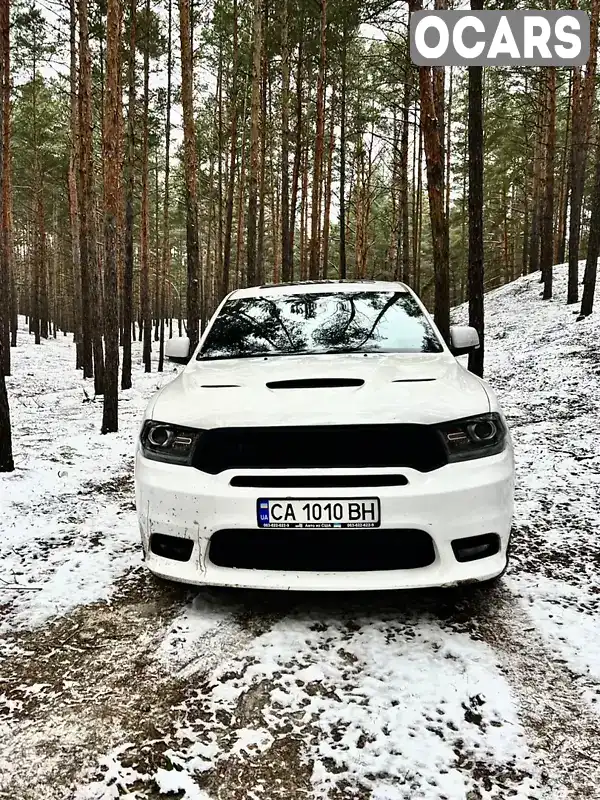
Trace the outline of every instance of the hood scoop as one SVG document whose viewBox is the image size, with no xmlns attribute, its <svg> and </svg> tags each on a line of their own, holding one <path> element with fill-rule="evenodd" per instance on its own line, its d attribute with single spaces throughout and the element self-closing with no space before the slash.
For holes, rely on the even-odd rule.
<svg viewBox="0 0 600 800">
<path fill-rule="evenodd" d="M 437 378 L 430 377 L 428 378 L 412 378 L 396 379 L 391 382 L 395 383 L 405 383 L 424 382 L 428 382 L 435 381 Z"/>
<path fill-rule="evenodd" d="M 301 389 L 324 388 L 357 387 L 364 385 L 364 380 L 356 378 L 308 378 L 306 379 L 294 379 L 269 382 L 265 385 L 270 389 Z"/>
</svg>

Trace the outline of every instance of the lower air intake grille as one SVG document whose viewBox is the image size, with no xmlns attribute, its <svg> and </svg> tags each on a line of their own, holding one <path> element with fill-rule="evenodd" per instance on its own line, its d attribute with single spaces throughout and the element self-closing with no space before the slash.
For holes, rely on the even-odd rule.
<svg viewBox="0 0 600 800">
<path fill-rule="evenodd" d="M 287 530 L 238 529 L 217 531 L 211 538 L 209 552 L 210 561 L 217 566 L 230 568 L 309 572 L 314 571 L 347 572 L 413 569 L 428 566 L 435 561 L 435 553 L 431 537 L 423 531 L 398 529 Z"/>
<path fill-rule="evenodd" d="M 443 466 L 447 461 L 441 437 L 433 427 L 407 424 L 386 424 L 384 425 L 264 427 L 258 428 L 224 428 L 208 430 L 202 434 L 195 453 L 194 466 L 207 473 L 216 474 L 228 469 L 362 468 L 378 467 L 413 468 L 425 473 Z"/>
</svg>

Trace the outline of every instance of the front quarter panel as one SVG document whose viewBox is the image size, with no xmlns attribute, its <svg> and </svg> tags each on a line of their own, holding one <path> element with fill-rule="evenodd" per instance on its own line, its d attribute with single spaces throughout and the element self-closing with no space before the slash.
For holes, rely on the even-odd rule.
<svg viewBox="0 0 600 800">
<path fill-rule="evenodd" d="M 501 406 L 497 396 L 494 390 L 487 381 L 481 379 L 481 383 L 486 392 L 490 406 L 490 411 L 500 413 L 504 419 L 504 414 Z"/>
<path fill-rule="evenodd" d="M 183 369 L 174 379 L 168 382 L 157 391 L 151 398 L 146 407 L 143 417 L 142 423 L 149 419 L 153 419 L 154 410 L 159 399 L 167 389 L 173 392 L 174 385 L 182 381 Z M 161 420 L 159 421 L 168 422 L 172 420 Z"/>
</svg>

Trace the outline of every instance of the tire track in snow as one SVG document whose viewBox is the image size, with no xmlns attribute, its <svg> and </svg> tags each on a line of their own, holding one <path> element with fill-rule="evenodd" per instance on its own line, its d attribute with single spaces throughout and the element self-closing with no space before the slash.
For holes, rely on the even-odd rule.
<svg viewBox="0 0 600 800">
<path fill-rule="evenodd" d="M 529 737 L 533 753 L 555 782 L 569 788 L 569 798 L 588 798 L 596 800 L 600 797 L 600 721 L 583 699 L 579 688 L 558 654 L 551 651 L 514 594 L 504 585 L 499 585 L 482 603 L 483 591 L 477 590 L 466 600 L 463 610 L 476 619 L 478 633 L 495 651 L 501 661 L 501 668 L 517 697 L 521 721 Z"/>
<path fill-rule="evenodd" d="M 269 596 L 265 608 L 256 605 L 256 596 L 241 595 L 256 633 L 264 633 L 218 666 L 207 679 L 201 678 L 182 702 L 181 715 L 158 770 L 144 750 L 152 743 L 131 750 L 131 758 L 124 762 L 118 749 L 107 756 L 112 769 L 94 785 L 83 786 L 77 800 L 108 798 L 107 775 L 118 774 L 129 789 L 148 799 L 168 772 L 172 791 L 185 791 L 188 786 L 217 800 L 246 800 L 259 794 L 272 800 L 297 796 L 393 800 L 466 800 L 517 797 L 521 800 L 564 799 L 566 795 L 540 778 L 519 721 L 511 689 L 497 667 L 497 653 L 464 625 L 449 592 L 322 596 Z M 264 626 L 272 613 L 283 617 L 278 625 Z M 132 763 L 137 771 L 133 777 L 126 772 Z M 439 610 L 451 612 L 439 620 Z"/>
<path fill-rule="evenodd" d="M 439 664 L 440 633 L 458 631 L 491 647 L 518 701 L 521 721 L 530 742 L 531 754 L 548 777 L 553 799 L 598 798 L 600 753 L 594 739 L 600 726 L 570 680 L 569 672 L 542 640 L 513 592 L 504 586 L 493 592 L 402 593 L 383 595 L 367 598 L 321 598 L 205 590 L 193 597 L 183 588 L 137 578 L 123 584 L 112 602 L 87 605 L 47 627 L 19 637 L 20 646 L 28 651 L 5 661 L 2 678 L 13 672 L 2 699 L 13 703 L 7 726 L 2 731 L 4 758 L 28 766 L 25 771 L 0 762 L 0 790 L 20 800 L 65 800 L 73 797 L 73 782 L 108 779 L 96 765 L 96 757 L 117 748 L 121 752 L 114 764 L 117 782 L 133 768 L 145 778 L 141 796 L 153 796 L 146 778 L 171 765 L 164 751 L 169 738 L 194 709 L 193 717 L 220 712 L 204 731 L 229 727 L 206 679 L 213 671 L 241 665 L 261 672 L 265 647 L 257 641 L 281 619 L 283 625 L 272 644 L 271 658 L 276 658 L 280 643 L 298 644 L 294 657 L 273 665 L 270 688 L 292 689 L 301 670 L 313 669 L 316 662 L 333 669 L 349 674 L 336 691 L 345 688 L 342 700 L 355 702 L 364 669 L 367 683 L 376 680 L 377 663 L 360 662 L 396 647 L 398 657 L 392 674 L 403 667 L 429 625 L 432 647 L 430 665 Z M 222 783 L 242 798 L 251 775 L 259 774 L 264 782 L 282 780 L 282 771 L 271 766 L 276 753 L 284 774 L 292 769 L 302 780 L 295 790 L 301 797 L 308 778 L 299 767 L 306 756 L 301 745 L 304 735 L 315 735 L 314 724 L 303 729 L 301 738 L 292 731 L 277 733 L 276 720 L 288 724 L 293 717 L 269 703 L 260 703 L 247 720 L 241 711 L 252 705 L 259 675 L 242 690 L 228 738 L 266 728 L 277 737 L 260 760 L 222 757 L 207 776 L 206 789 Z M 319 687 L 319 677 L 299 699 L 346 718 L 342 706 Z M 493 758 L 472 769 L 499 769 L 496 787 L 520 786 L 520 776 Z M 458 752 L 456 767 L 469 776 L 475 751 Z M 451 636 L 444 674 L 451 670 L 461 637 Z M 226 697 L 239 680 L 226 672 L 221 677 Z M 346 721 L 338 733 L 326 727 L 316 737 L 326 746 L 330 733 L 341 737 Z M 416 741 L 431 738 L 424 722 L 416 727 Z M 365 731 L 377 718 L 375 707 L 364 719 Z M 283 684 L 277 674 L 281 667 L 290 674 Z M 456 728 L 459 739 L 474 725 Z M 237 770 L 243 768 L 244 780 L 238 787 Z M 444 722 L 433 717 L 429 725 L 438 728 Z M 472 672 L 467 648 L 463 664 Z M 476 787 L 486 781 L 472 773 Z M 338 639 L 344 650 L 330 650 Z M 365 714 L 360 700 L 355 712 Z"/>
</svg>

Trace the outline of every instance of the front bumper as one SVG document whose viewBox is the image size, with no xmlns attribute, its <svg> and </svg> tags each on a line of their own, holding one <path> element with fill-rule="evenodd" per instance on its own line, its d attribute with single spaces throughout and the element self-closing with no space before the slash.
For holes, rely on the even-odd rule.
<svg viewBox="0 0 600 800">
<path fill-rule="evenodd" d="M 401 470 L 408 480 L 408 485 L 361 488 L 271 489 L 230 486 L 232 476 L 260 474 L 258 470 L 231 470 L 212 476 L 193 468 L 161 463 L 145 459 L 138 447 L 135 469 L 136 501 L 146 565 L 157 576 L 186 583 L 251 588 L 295 590 L 376 590 L 439 587 L 494 578 L 505 570 L 513 507 L 514 467 L 511 443 L 501 455 L 448 465 L 426 474 L 406 468 Z M 209 560 L 209 541 L 214 532 L 226 529 L 256 529 L 256 502 L 259 497 L 353 498 L 379 496 L 381 505 L 381 528 L 425 531 L 433 541 L 435 560 L 428 566 L 410 569 L 340 572 L 289 571 L 219 567 Z M 462 563 L 455 558 L 452 540 L 496 533 L 500 539 L 500 550 L 494 555 Z M 150 536 L 156 533 L 193 540 L 192 558 L 184 562 L 157 555 L 149 549 Z M 293 470 L 296 475 L 357 475 L 357 470 Z M 397 473 L 398 469 L 364 469 L 365 475 Z M 280 529 L 280 536 L 294 536 L 294 529 Z M 260 475 L 283 475 L 275 470 Z M 369 532 L 365 530 L 365 544 L 368 548 Z"/>
</svg>

